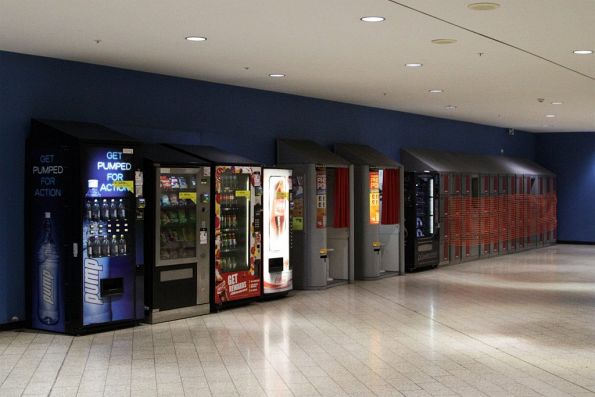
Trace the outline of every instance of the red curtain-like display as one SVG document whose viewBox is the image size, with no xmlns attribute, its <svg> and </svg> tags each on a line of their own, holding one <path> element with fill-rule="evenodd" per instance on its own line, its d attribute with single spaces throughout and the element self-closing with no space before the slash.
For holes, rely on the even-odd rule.
<svg viewBox="0 0 595 397">
<path fill-rule="evenodd" d="M 334 215 L 333 228 L 345 228 L 350 226 L 349 190 L 349 168 L 335 168 L 335 186 L 334 209 Z"/>
<path fill-rule="evenodd" d="M 381 223 L 384 224 L 396 224 L 400 223 L 400 173 L 398 169 L 385 169 L 383 173 L 382 192 L 383 197 L 382 198 Z"/>
</svg>

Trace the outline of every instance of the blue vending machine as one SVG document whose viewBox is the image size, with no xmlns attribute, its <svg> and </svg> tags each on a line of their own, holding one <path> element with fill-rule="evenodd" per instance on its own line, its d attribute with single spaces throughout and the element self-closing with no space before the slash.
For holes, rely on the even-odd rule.
<svg viewBox="0 0 595 397">
<path fill-rule="evenodd" d="M 137 266 L 135 228 L 142 216 L 142 173 L 136 161 L 137 143 L 130 138 L 97 124 L 41 120 L 33 120 L 31 134 L 27 142 L 27 172 L 26 251 L 28 270 L 30 321 L 33 328 L 71 334 L 79 334 L 132 325 L 136 322 L 136 306 L 143 303 L 136 292 Z"/>
</svg>

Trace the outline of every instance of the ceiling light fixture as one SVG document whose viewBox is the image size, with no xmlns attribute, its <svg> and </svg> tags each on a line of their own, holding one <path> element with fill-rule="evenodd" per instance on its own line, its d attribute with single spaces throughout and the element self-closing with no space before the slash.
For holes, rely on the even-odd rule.
<svg viewBox="0 0 595 397">
<path fill-rule="evenodd" d="M 548 114 L 544 117 L 549 118 L 554 118 L 557 116 L 553 114 Z"/>
<path fill-rule="evenodd" d="M 359 19 L 364 22 L 373 22 L 371 23 L 377 22 L 381 22 L 385 21 L 385 18 L 380 16 L 366 16 Z"/>
<path fill-rule="evenodd" d="M 188 36 L 185 38 L 187 41 L 198 42 L 206 41 L 207 39 L 206 37 L 194 36 Z"/>
<path fill-rule="evenodd" d="M 564 103 L 562 102 L 557 101 L 555 102 L 551 102 L 552 105 L 561 105 Z"/>
<path fill-rule="evenodd" d="M 577 55 L 589 55 L 593 54 L 593 50 L 574 50 L 573 53 Z"/>
<path fill-rule="evenodd" d="M 494 10 L 500 7 L 500 4 L 491 2 L 477 2 L 479 3 L 474 3 L 468 4 L 468 8 L 478 11 L 489 11 Z"/>
<path fill-rule="evenodd" d="M 274 74 L 269 74 L 269 77 L 276 78 L 282 78 L 286 76 L 285 74 L 277 73 L 272 73 Z"/>
<path fill-rule="evenodd" d="M 413 68 L 418 68 L 423 66 L 423 64 L 421 63 L 409 63 L 405 64 L 406 67 Z"/>
<path fill-rule="evenodd" d="M 433 89 L 429 90 L 429 93 L 441 93 L 444 91 L 441 89 Z"/>
<path fill-rule="evenodd" d="M 440 45 L 454 44 L 458 41 L 456 39 L 440 38 L 438 39 L 434 39 L 433 38 L 432 43 Z"/>
<path fill-rule="evenodd" d="M 452 105 L 449 105 L 445 106 L 445 109 L 450 110 L 456 110 L 457 108 L 457 106 Z"/>
</svg>

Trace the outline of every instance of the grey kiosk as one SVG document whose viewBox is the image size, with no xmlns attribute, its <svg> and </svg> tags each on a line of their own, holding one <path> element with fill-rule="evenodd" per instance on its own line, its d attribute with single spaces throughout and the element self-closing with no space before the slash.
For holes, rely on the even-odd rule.
<svg viewBox="0 0 595 397">
<path fill-rule="evenodd" d="M 291 245 L 291 257 L 294 264 L 294 287 L 298 289 L 319 289 L 354 281 L 354 219 L 353 166 L 346 160 L 312 141 L 302 140 L 280 139 L 277 143 L 277 163 L 293 170 L 292 183 L 293 187 L 292 222 L 293 235 Z"/>
<path fill-rule="evenodd" d="M 351 144 L 335 144 L 334 151 L 349 161 L 354 165 L 354 177 L 355 213 L 354 226 L 356 239 L 355 244 L 355 278 L 364 280 L 401 274 L 405 274 L 404 242 L 403 223 L 404 218 L 403 191 L 403 166 L 382 153 L 367 145 Z"/>
</svg>

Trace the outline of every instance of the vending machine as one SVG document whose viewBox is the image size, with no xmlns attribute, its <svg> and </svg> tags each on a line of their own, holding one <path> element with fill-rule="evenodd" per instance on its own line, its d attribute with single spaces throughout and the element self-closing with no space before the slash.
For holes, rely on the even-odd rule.
<svg viewBox="0 0 595 397">
<path fill-rule="evenodd" d="M 146 213 L 144 248 L 145 266 L 145 318 L 150 324 L 210 313 L 209 281 L 211 221 L 211 168 L 208 163 L 162 145 L 144 145 L 141 151 L 145 183 Z"/>
<path fill-rule="evenodd" d="M 290 244 L 292 228 L 290 216 L 291 191 L 292 187 L 292 170 L 286 169 L 264 168 L 263 175 L 263 295 L 268 296 L 286 293 L 293 288 L 293 273 L 290 258 Z"/>
<path fill-rule="evenodd" d="M 134 324 L 136 320 L 136 252 L 135 229 L 138 193 L 142 193 L 142 179 L 138 178 L 137 143 L 131 139 L 97 124 L 34 120 L 30 137 L 27 142 L 27 226 L 26 247 L 28 275 L 30 319 L 32 328 L 72 334 L 77 334 Z"/>
<path fill-rule="evenodd" d="M 213 217 L 213 229 L 214 237 L 211 241 L 211 312 L 239 303 L 243 303 L 260 297 L 262 288 L 262 197 L 263 193 L 262 178 L 262 167 L 251 160 L 225 152 L 210 146 L 186 145 L 167 145 L 172 148 L 209 163 L 213 198 L 211 206 Z"/>
</svg>

